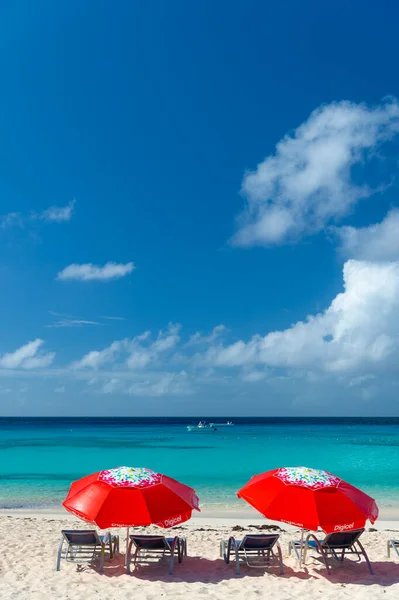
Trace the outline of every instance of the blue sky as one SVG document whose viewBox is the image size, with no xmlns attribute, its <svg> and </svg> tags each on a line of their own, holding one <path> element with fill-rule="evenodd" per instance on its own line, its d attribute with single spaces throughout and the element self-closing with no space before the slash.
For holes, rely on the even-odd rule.
<svg viewBox="0 0 399 600">
<path fill-rule="evenodd" d="M 2 93 L 0 97 L 0 235 L 2 290 L 0 297 L 0 411 L 5 415 L 397 415 L 399 336 L 399 212 L 397 170 L 399 142 L 399 84 L 396 75 L 399 46 L 396 29 L 399 10 L 396 3 L 301 2 L 144 2 L 42 1 L 19 1 L 0 7 Z"/>
</svg>

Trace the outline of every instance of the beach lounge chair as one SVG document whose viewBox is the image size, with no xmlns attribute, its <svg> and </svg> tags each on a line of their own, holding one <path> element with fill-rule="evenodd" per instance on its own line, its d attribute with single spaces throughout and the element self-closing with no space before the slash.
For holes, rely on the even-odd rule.
<svg viewBox="0 0 399 600">
<path fill-rule="evenodd" d="M 220 554 L 228 565 L 233 557 L 236 563 L 236 573 L 240 575 L 240 564 L 245 564 L 249 567 L 256 568 L 264 568 L 278 562 L 280 575 L 284 573 L 281 548 L 279 542 L 279 534 L 258 534 L 254 535 L 247 535 L 240 541 L 232 537 L 220 543 Z"/>
<path fill-rule="evenodd" d="M 103 572 L 105 549 L 108 544 L 110 558 L 112 558 L 115 551 L 119 550 L 119 540 L 118 536 L 112 536 L 108 533 L 103 535 L 99 535 L 96 530 L 62 530 L 61 537 L 58 550 L 56 566 L 56 570 L 59 571 L 62 559 L 79 564 L 91 562 L 100 551 L 100 572 Z M 114 543 L 114 549 L 111 547 Z"/>
<path fill-rule="evenodd" d="M 135 568 L 141 565 L 151 565 L 156 564 L 163 560 L 169 560 L 169 574 L 172 575 L 173 571 L 175 556 L 180 564 L 183 560 L 183 557 L 187 555 L 187 545 L 186 538 L 179 537 L 169 538 L 159 535 L 135 535 L 131 535 L 127 553 L 126 564 L 127 572 L 131 574 L 131 564 L 132 560 Z M 135 552 L 132 553 L 133 547 Z"/>
<path fill-rule="evenodd" d="M 308 549 L 315 549 L 322 557 L 329 575 L 331 571 L 327 558 L 331 557 L 342 564 L 346 555 L 356 555 L 359 562 L 363 556 L 367 564 L 370 573 L 374 574 L 367 554 L 359 539 L 365 529 L 359 529 L 341 532 L 336 532 L 329 534 L 321 541 L 312 533 L 308 534 L 303 544 L 303 564 L 305 564 Z M 301 547 L 301 541 L 291 541 L 289 544 L 289 555 L 293 549 L 299 561 L 302 548 Z"/>
<path fill-rule="evenodd" d="M 387 543 L 387 554 L 388 558 L 390 557 L 390 553 L 391 549 L 395 552 L 398 557 L 399 557 L 399 540 L 391 539 L 389 539 Z"/>
</svg>

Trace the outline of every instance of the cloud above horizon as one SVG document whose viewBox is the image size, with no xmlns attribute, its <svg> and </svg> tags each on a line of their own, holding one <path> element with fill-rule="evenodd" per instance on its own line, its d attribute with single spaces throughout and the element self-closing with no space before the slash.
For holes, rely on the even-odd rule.
<svg viewBox="0 0 399 600">
<path fill-rule="evenodd" d="M 361 260 L 386 261 L 399 260 L 399 209 L 395 208 L 388 213 L 381 223 L 373 224 L 367 227 L 358 228 L 347 226 L 333 229 L 338 239 L 340 245 L 339 249 L 344 256 L 351 257 Z"/>
<path fill-rule="evenodd" d="M 149 364 L 154 362 L 161 356 L 173 350 L 180 340 L 179 332 L 181 325 L 170 323 L 166 331 L 160 330 L 157 337 L 153 342 L 149 342 L 151 334 L 148 330 L 131 339 L 127 338 L 119 341 L 115 341 L 109 346 L 101 350 L 94 350 L 86 354 L 81 360 L 73 362 L 71 366 L 74 370 L 83 369 L 98 369 L 108 363 L 112 363 L 123 355 L 123 363 L 128 369 L 135 370 L 145 369 Z"/>
<path fill-rule="evenodd" d="M 325 380 L 343 390 L 355 390 L 362 398 L 373 393 L 376 378 L 387 373 L 394 373 L 399 355 L 399 261 L 373 261 L 350 259 L 343 265 L 343 291 L 337 294 L 325 310 L 293 324 L 289 328 L 264 334 L 257 333 L 247 340 L 242 339 L 226 341 L 228 331 L 224 325 L 217 325 L 208 335 L 200 332 L 183 339 L 180 325 L 170 324 L 153 337 L 148 330 L 134 337 L 114 341 L 102 349 L 90 350 L 80 359 L 58 369 L 39 370 L 51 366 L 55 353 L 42 354 L 40 350 L 44 342 L 39 338 L 0 358 L 0 369 L 22 369 L 60 378 L 60 388 L 69 377 L 82 382 L 92 394 L 120 394 L 140 397 L 187 396 L 204 389 L 209 384 L 234 390 L 254 386 L 287 386 L 289 382 L 301 379 L 304 386 L 318 388 Z"/>
<path fill-rule="evenodd" d="M 359 200 L 381 190 L 381 185 L 377 190 L 369 187 L 366 181 L 354 176 L 353 167 L 362 167 L 373 160 L 378 161 L 377 151 L 386 142 L 394 138 L 399 132 L 399 104 L 394 98 L 373 107 L 344 101 L 323 105 L 311 113 L 308 119 L 292 133 L 286 135 L 276 146 L 275 153 L 265 158 L 254 171 L 247 172 L 244 177 L 241 190 L 247 204 L 237 219 L 237 231 L 231 240 L 234 246 L 270 246 L 296 241 L 302 237 L 318 232 L 331 223 L 339 220 L 348 214 Z"/>
<path fill-rule="evenodd" d="M 398 356 L 399 344 L 399 262 L 376 263 L 364 261 L 349 260 L 343 267 L 344 291 L 336 296 L 325 311 L 314 316 L 308 316 L 305 321 L 299 321 L 286 330 L 271 332 L 264 336 L 256 334 L 248 342 L 240 340 L 229 345 L 218 344 L 209 348 L 205 355 L 197 358 L 205 364 L 220 367 L 255 367 L 262 366 L 280 368 L 321 371 L 340 374 L 357 371 L 361 369 L 371 370 L 394 365 Z"/>
<path fill-rule="evenodd" d="M 26 369 L 31 370 L 41 368 L 49 367 L 52 363 L 55 356 L 55 352 L 49 353 L 41 353 L 40 349 L 45 342 L 39 338 L 22 346 L 15 351 L 10 353 L 7 353 L 0 357 L 0 368 L 7 369 Z"/>
<path fill-rule="evenodd" d="M 122 263 L 108 262 L 102 266 L 95 265 L 91 263 L 81 264 L 71 264 L 58 273 L 56 279 L 64 281 L 101 281 L 103 282 L 122 278 L 134 271 L 135 267 L 134 262 Z"/>
<path fill-rule="evenodd" d="M 34 218 L 37 218 L 44 221 L 60 223 L 69 221 L 72 217 L 76 201 L 75 199 L 65 206 L 52 206 L 45 210 L 40 213 L 37 213 Z"/>
<path fill-rule="evenodd" d="M 66 222 L 70 221 L 73 215 L 76 202 L 75 198 L 65 206 L 52 206 L 40 212 L 33 211 L 28 214 L 24 214 L 19 212 L 14 212 L 3 215 L 0 215 L 0 226 L 4 229 L 12 227 L 22 227 L 27 223 L 35 221 L 41 221 L 49 223 L 53 222 L 58 223 Z"/>
</svg>

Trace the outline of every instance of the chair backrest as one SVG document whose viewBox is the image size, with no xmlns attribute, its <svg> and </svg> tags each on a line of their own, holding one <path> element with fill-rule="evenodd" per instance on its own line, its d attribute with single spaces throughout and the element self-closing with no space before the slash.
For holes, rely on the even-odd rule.
<svg viewBox="0 0 399 600">
<path fill-rule="evenodd" d="M 272 549 L 274 545 L 275 545 L 279 538 L 279 534 L 269 534 L 265 535 L 259 534 L 254 535 L 246 535 L 240 543 L 239 550 L 259 550 Z"/>
<path fill-rule="evenodd" d="M 130 538 L 133 542 L 137 548 L 145 550 L 160 550 L 169 549 L 170 551 L 170 546 L 167 540 L 164 536 L 160 536 L 144 535 L 145 536 L 130 535 Z"/>
<path fill-rule="evenodd" d="M 358 540 L 360 536 L 364 531 L 364 529 L 359 529 L 357 530 L 353 530 L 342 532 L 335 532 L 327 535 L 321 543 L 322 547 L 337 548 L 349 548 Z"/>
<path fill-rule="evenodd" d="M 66 540 L 70 545 L 83 546 L 92 546 L 101 545 L 101 541 L 96 530 L 62 530 L 62 534 Z"/>
</svg>

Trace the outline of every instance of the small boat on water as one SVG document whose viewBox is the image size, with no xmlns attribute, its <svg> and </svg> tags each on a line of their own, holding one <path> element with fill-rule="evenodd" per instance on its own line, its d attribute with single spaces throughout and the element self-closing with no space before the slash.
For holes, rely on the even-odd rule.
<svg viewBox="0 0 399 600">
<path fill-rule="evenodd" d="M 226 421 L 228 422 L 220 423 L 210 423 L 210 426 L 213 427 L 219 428 L 220 427 L 225 427 L 234 426 L 234 423 L 231 421 Z"/>
<path fill-rule="evenodd" d="M 190 432 L 201 432 L 203 433 L 216 431 L 216 427 L 210 424 L 209 424 L 205 421 L 201 421 L 196 425 L 188 425 L 186 429 Z"/>
</svg>

